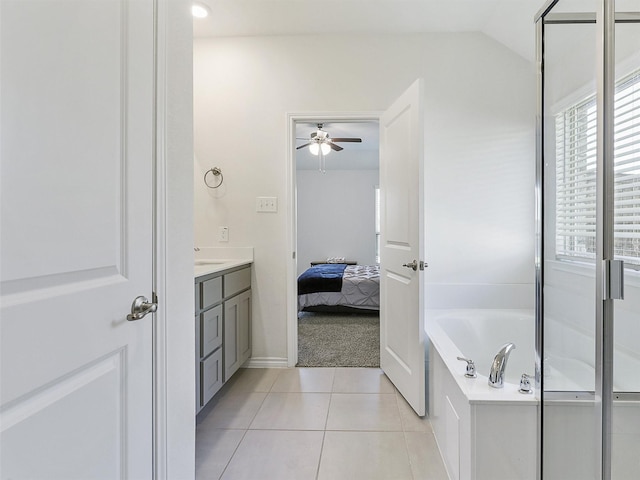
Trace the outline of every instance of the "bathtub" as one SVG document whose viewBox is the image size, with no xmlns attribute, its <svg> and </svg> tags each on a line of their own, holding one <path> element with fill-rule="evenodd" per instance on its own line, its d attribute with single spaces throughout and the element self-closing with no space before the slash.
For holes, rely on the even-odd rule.
<svg viewBox="0 0 640 480">
<path fill-rule="evenodd" d="M 520 379 L 523 373 L 534 375 L 535 358 L 534 337 L 535 327 L 533 311 L 529 310 L 426 310 L 426 327 L 428 339 L 428 411 L 438 445 L 451 480 L 534 480 L 536 476 L 537 446 L 537 414 L 538 402 L 534 393 L 524 394 L 518 392 Z M 498 389 L 488 386 L 488 376 L 491 362 L 501 346 L 510 341 L 517 347 L 511 353 L 506 367 L 504 388 Z M 478 378 L 465 378 L 465 362 L 457 360 L 458 356 L 473 359 L 477 368 Z"/>
</svg>

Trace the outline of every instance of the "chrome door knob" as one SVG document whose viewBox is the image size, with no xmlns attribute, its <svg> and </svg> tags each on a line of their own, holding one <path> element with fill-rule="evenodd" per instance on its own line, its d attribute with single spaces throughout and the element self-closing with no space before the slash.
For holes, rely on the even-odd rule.
<svg viewBox="0 0 640 480">
<path fill-rule="evenodd" d="M 131 308 L 131 313 L 127 315 L 127 320 L 132 321 L 138 320 L 144 318 L 148 313 L 152 313 L 157 311 L 158 304 L 156 303 L 149 302 L 147 298 L 143 296 L 139 296 L 134 299 Z"/>
<path fill-rule="evenodd" d="M 418 267 L 418 263 L 417 260 L 413 260 L 411 263 L 407 263 L 402 265 L 404 267 L 410 268 L 415 271 L 417 271 Z"/>
</svg>

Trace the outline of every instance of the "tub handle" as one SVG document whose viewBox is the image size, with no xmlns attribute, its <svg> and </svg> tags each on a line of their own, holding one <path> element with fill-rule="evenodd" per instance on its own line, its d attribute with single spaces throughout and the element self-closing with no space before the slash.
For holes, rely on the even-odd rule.
<svg viewBox="0 0 640 480">
<path fill-rule="evenodd" d="M 532 393 L 532 388 L 530 378 L 532 377 L 524 372 L 521 377 L 519 390 L 518 391 L 523 394 L 527 394 Z"/>
<path fill-rule="evenodd" d="M 458 360 L 467 362 L 466 369 L 465 377 L 470 378 L 475 378 L 477 377 L 476 368 L 473 360 L 464 358 L 462 357 L 457 357 Z"/>
</svg>

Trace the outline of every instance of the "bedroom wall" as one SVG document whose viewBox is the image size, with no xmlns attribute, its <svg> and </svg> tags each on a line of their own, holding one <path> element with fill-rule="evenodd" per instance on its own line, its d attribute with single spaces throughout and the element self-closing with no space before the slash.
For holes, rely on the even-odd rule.
<svg viewBox="0 0 640 480">
<path fill-rule="evenodd" d="M 379 170 L 327 170 L 324 175 L 316 170 L 297 170 L 298 239 L 297 257 L 298 261 L 298 275 L 308 268 L 312 260 L 322 260 L 337 256 L 356 261 L 362 265 L 375 265 L 375 188 L 379 183 Z"/>
<path fill-rule="evenodd" d="M 407 35 L 350 35 L 197 39 L 194 46 L 195 146 L 195 243 L 200 246 L 254 246 L 253 290 L 253 359 L 280 362 L 287 357 L 287 262 L 292 255 L 287 246 L 287 113 L 309 112 L 382 111 L 418 77 L 425 79 L 426 143 L 426 259 L 430 266 L 425 272 L 427 308 L 486 307 L 533 307 L 535 70 L 533 65 L 482 33 L 437 33 Z M 205 188 L 201 175 L 214 165 L 224 171 L 224 187 L 216 191 Z M 278 214 L 255 213 L 255 196 L 276 196 L 279 200 Z M 221 225 L 229 225 L 229 244 L 218 244 L 216 232 Z M 315 53 L 330 55 L 331 61 L 319 68 Z"/>
</svg>

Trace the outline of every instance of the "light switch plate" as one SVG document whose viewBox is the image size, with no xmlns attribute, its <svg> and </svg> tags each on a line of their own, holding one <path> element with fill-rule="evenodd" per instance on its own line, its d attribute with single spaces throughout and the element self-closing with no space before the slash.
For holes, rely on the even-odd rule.
<svg viewBox="0 0 640 480">
<path fill-rule="evenodd" d="M 219 229 L 218 241 L 223 242 L 228 242 L 229 240 L 229 228 L 226 226 L 220 226 Z"/>
<path fill-rule="evenodd" d="M 272 213 L 277 212 L 277 197 L 256 197 L 256 212 L 268 212 Z"/>
</svg>

